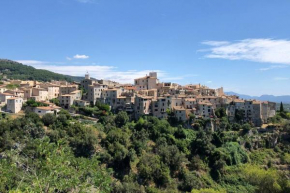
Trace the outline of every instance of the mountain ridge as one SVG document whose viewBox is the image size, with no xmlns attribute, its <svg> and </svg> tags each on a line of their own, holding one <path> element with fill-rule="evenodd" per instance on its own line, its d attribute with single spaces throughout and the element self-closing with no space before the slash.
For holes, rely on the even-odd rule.
<svg viewBox="0 0 290 193">
<path fill-rule="evenodd" d="M 230 92 L 225 92 L 225 94 L 230 95 L 236 95 L 240 97 L 242 99 L 254 99 L 264 101 L 269 101 L 279 103 L 281 102 L 286 103 L 290 103 L 290 95 L 285 95 L 277 96 L 265 94 L 260 96 L 254 96 L 243 94 L 241 94 L 229 91 Z"/>
</svg>

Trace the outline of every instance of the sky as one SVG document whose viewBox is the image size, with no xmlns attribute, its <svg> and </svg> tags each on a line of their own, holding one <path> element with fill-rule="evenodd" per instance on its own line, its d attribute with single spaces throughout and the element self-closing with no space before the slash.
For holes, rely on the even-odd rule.
<svg viewBox="0 0 290 193">
<path fill-rule="evenodd" d="M 279 95 L 290 95 L 290 0 L 284 0 L 267 1 L 261 0 L 127 0 L 0 0 L 0 58 L 10 59 L 41 69 L 45 69 L 64 74 L 82 76 L 88 71 L 92 77 L 99 79 L 109 79 L 125 83 L 133 83 L 134 78 L 145 76 L 151 71 L 157 71 L 160 81 L 178 83 L 183 85 L 200 83 L 213 88 L 224 87 L 225 91 L 233 91 L 241 94 L 258 95 L 266 94 Z"/>
</svg>

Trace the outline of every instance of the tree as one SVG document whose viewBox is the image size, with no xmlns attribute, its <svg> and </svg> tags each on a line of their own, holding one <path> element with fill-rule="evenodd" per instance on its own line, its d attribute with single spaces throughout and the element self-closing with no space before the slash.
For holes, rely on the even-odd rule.
<svg viewBox="0 0 290 193">
<path fill-rule="evenodd" d="M 126 112 L 124 111 L 120 111 L 115 118 L 115 120 L 116 126 L 121 127 L 125 125 L 129 120 L 129 118 Z"/>
<path fill-rule="evenodd" d="M 163 163 L 170 167 L 171 171 L 180 171 L 182 167 L 182 165 L 184 165 L 189 162 L 188 161 L 184 154 L 180 152 L 178 148 L 174 145 L 170 145 L 172 146 L 163 146 L 159 147 L 157 152 L 161 159 Z"/>
<path fill-rule="evenodd" d="M 280 172 L 276 170 L 271 168 L 267 170 L 262 169 L 258 166 L 254 165 L 247 165 L 242 169 L 242 173 L 247 181 L 251 184 L 257 187 L 257 191 L 256 192 L 266 193 L 270 193 L 289 192 L 290 188 L 290 185 L 288 181 L 287 183 L 287 177 Z"/>
<path fill-rule="evenodd" d="M 247 134 L 252 128 L 250 124 L 247 123 L 242 125 L 243 134 Z"/>
<path fill-rule="evenodd" d="M 97 140 L 97 136 L 92 127 L 85 127 L 85 126 L 79 123 L 74 123 L 76 124 L 72 124 L 68 125 L 71 127 L 67 128 L 67 133 L 69 136 L 69 142 L 72 149 L 77 157 L 91 157 L 95 152 L 95 147 L 98 141 Z"/>
<path fill-rule="evenodd" d="M 227 116 L 226 111 L 226 109 L 222 107 L 218 108 L 215 110 L 215 115 L 219 118 L 226 117 Z"/>
<path fill-rule="evenodd" d="M 240 122 L 244 119 L 244 110 L 240 109 L 242 110 L 236 109 L 235 112 L 235 121 Z"/>
<path fill-rule="evenodd" d="M 284 109 L 282 101 L 280 104 L 280 111 L 281 113 L 284 112 Z"/>
<path fill-rule="evenodd" d="M 162 186 L 166 184 L 170 181 L 170 171 L 161 161 L 159 156 L 157 155 L 146 153 L 141 157 L 140 161 L 137 166 L 139 173 L 139 175 L 144 182 L 145 185 L 149 184 L 152 181 L 154 181 L 157 185 Z"/>
</svg>

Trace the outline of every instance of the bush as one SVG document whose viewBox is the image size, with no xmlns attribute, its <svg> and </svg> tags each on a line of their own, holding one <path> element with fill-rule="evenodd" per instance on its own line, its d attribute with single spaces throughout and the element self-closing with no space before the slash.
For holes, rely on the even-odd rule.
<svg viewBox="0 0 290 193">
<path fill-rule="evenodd" d="M 51 113 L 48 113 L 44 115 L 43 114 L 42 121 L 46 127 L 47 126 L 48 126 L 52 124 L 56 121 L 56 116 L 55 115 Z"/>
</svg>

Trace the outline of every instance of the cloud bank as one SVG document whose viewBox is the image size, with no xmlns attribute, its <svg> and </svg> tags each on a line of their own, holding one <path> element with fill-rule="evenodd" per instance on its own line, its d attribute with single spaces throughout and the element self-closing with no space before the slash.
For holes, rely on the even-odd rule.
<svg viewBox="0 0 290 193">
<path fill-rule="evenodd" d="M 81 55 L 77 54 L 72 57 L 75 59 L 87 59 L 90 57 L 86 55 Z"/>
<path fill-rule="evenodd" d="M 216 58 L 232 60 L 245 60 L 257 62 L 270 63 L 285 64 L 290 65 L 290 40 L 278 39 L 247 39 L 243 40 L 231 42 L 225 41 L 206 41 L 201 43 L 205 45 L 211 46 L 211 48 L 202 51 L 209 52 L 204 56 L 207 58 Z"/>
<path fill-rule="evenodd" d="M 135 70 L 122 71 L 118 71 L 118 68 L 113 66 L 90 65 L 86 64 L 87 65 L 65 65 L 53 62 L 40 61 L 34 60 L 18 60 L 17 62 L 35 67 L 37 69 L 43 69 L 51 71 L 62 74 L 76 76 L 84 76 L 87 70 L 88 71 L 92 77 L 99 79 L 106 79 L 116 81 L 122 83 L 133 83 L 133 80 L 136 78 L 142 77 L 149 73 L 149 72 L 153 70 L 144 70 L 139 71 Z M 154 70 L 154 71 L 158 72 L 158 77 L 162 79 L 162 78 L 166 79 L 167 77 L 165 72 L 158 70 Z"/>
</svg>

